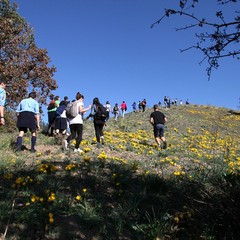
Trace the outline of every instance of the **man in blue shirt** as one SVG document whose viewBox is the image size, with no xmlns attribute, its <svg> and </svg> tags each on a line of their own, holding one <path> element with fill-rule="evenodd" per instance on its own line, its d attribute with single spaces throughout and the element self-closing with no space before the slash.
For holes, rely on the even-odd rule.
<svg viewBox="0 0 240 240">
<path fill-rule="evenodd" d="M 39 105 L 37 101 L 35 100 L 36 96 L 36 92 L 31 92 L 28 97 L 28 98 L 22 100 L 18 106 L 16 111 L 17 113 L 17 126 L 19 130 L 19 134 L 17 140 L 17 151 L 21 151 L 22 149 L 22 138 L 24 134 L 25 133 L 29 130 L 30 131 L 32 135 L 31 140 L 31 152 L 36 152 L 35 147 L 37 137 L 36 136 L 36 131 L 40 129 L 40 122 Z"/>
<path fill-rule="evenodd" d="M 6 98 L 6 90 L 5 92 L 6 82 L 4 80 L 0 80 L 0 125 L 4 125 L 5 124 L 4 115 L 4 109 Z"/>
</svg>

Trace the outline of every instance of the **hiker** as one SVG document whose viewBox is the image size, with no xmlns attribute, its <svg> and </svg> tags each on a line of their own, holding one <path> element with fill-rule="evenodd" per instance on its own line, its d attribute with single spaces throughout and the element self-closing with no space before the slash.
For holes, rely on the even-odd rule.
<svg viewBox="0 0 240 240">
<path fill-rule="evenodd" d="M 64 100 L 63 101 L 65 102 L 65 106 L 66 105 L 70 102 L 68 96 L 64 96 Z M 59 103 L 59 105 L 60 105 L 60 104 Z"/>
<path fill-rule="evenodd" d="M 64 100 L 66 107 L 69 102 L 70 102 L 68 96 L 64 96 L 64 99 L 63 102 Z M 67 131 L 66 135 L 69 136 L 70 134 L 69 122 L 67 119 Z M 60 105 L 59 104 L 59 106 L 60 106 Z"/>
<path fill-rule="evenodd" d="M 83 117 L 84 113 L 91 109 L 91 105 L 90 105 L 86 108 L 84 108 L 84 102 L 83 104 L 84 98 L 84 96 L 78 92 L 77 92 L 76 96 L 76 100 L 74 102 L 78 103 L 76 104 L 78 111 L 78 115 L 77 113 L 76 117 L 72 118 L 69 119 L 70 130 L 70 134 L 67 138 L 66 142 L 65 143 L 65 148 L 68 149 L 69 144 L 71 140 L 75 139 L 76 141 L 75 145 L 74 152 L 77 152 L 82 153 L 83 152 L 79 147 L 82 140 L 83 130 Z"/>
<path fill-rule="evenodd" d="M 123 102 L 122 100 L 121 107 L 122 116 L 124 119 L 125 113 L 127 110 L 127 106 L 124 100 Z"/>
<path fill-rule="evenodd" d="M 17 146 L 16 151 L 21 151 L 22 149 L 22 139 L 25 133 L 29 130 L 31 133 L 31 147 L 30 151 L 32 152 L 36 152 L 36 151 L 35 147 L 37 138 L 36 132 L 40 129 L 40 122 L 39 105 L 37 101 L 35 100 L 36 96 L 36 92 L 31 92 L 28 97 L 28 98 L 22 100 L 18 106 L 16 111 L 17 115 L 17 127 L 19 131 L 19 134 L 17 140 Z"/>
<path fill-rule="evenodd" d="M 59 105 L 60 101 L 60 97 L 59 96 L 55 96 L 55 98 L 53 94 L 51 94 L 50 97 L 50 102 L 49 102 L 47 110 L 48 110 L 48 126 L 46 134 L 49 136 L 54 136 L 54 128 L 56 116 L 56 110 Z"/>
<path fill-rule="evenodd" d="M 164 103 L 166 109 L 168 105 L 168 100 L 167 96 L 164 96 Z"/>
<path fill-rule="evenodd" d="M 159 147 L 161 147 L 161 140 L 163 143 L 163 147 L 161 148 L 165 149 L 167 148 L 167 144 L 166 140 L 164 136 L 164 125 L 167 120 L 167 119 L 164 114 L 161 111 L 160 112 L 157 104 L 155 104 L 153 108 L 154 110 L 155 111 L 150 114 L 150 122 L 153 126 L 153 128 L 155 140 Z"/>
<path fill-rule="evenodd" d="M 100 144 L 101 142 L 103 146 L 104 144 L 104 137 L 103 128 L 105 124 L 105 120 L 100 118 L 98 118 L 98 114 L 97 114 L 99 107 L 100 109 L 101 104 L 98 98 L 96 96 L 93 100 L 91 111 L 91 115 L 93 118 L 94 127 L 95 131 L 95 134 L 97 142 L 97 147 L 98 147 L 102 146 Z"/>
<path fill-rule="evenodd" d="M 167 108 L 170 108 L 171 106 L 171 101 L 170 97 L 167 97 Z"/>
<path fill-rule="evenodd" d="M 136 112 L 136 102 L 133 102 L 132 106 L 133 110 L 133 112 Z"/>
<path fill-rule="evenodd" d="M 62 142 L 62 147 L 63 151 L 65 149 L 67 150 L 68 148 L 66 139 L 68 126 L 68 123 L 66 115 L 66 107 L 68 103 L 68 101 L 64 100 L 60 102 L 59 106 L 56 111 L 56 115 L 55 126 L 54 125 L 55 130 L 54 135 L 56 140 L 58 138 L 59 134 L 61 134 Z"/>
<path fill-rule="evenodd" d="M 146 104 L 146 99 L 142 99 L 144 100 L 141 102 L 142 107 L 142 111 L 145 112 Z"/>
<path fill-rule="evenodd" d="M 106 120 L 106 123 L 108 121 L 110 117 L 111 107 L 110 103 L 111 102 L 107 101 L 105 106 L 108 113 Z"/>
<path fill-rule="evenodd" d="M 112 114 L 113 112 L 114 116 L 114 120 L 117 121 L 119 114 L 119 108 L 118 103 L 116 103 L 113 108 Z"/>
<path fill-rule="evenodd" d="M 0 80 L 0 125 L 5 125 L 4 113 L 4 109 L 6 100 L 6 90 L 5 92 L 6 82 L 4 80 Z"/>
<path fill-rule="evenodd" d="M 142 102 L 140 100 L 138 103 L 138 111 L 140 112 L 142 109 Z"/>
<path fill-rule="evenodd" d="M 178 98 L 175 98 L 174 103 L 175 106 L 179 105 L 178 104 Z"/>
</svg>

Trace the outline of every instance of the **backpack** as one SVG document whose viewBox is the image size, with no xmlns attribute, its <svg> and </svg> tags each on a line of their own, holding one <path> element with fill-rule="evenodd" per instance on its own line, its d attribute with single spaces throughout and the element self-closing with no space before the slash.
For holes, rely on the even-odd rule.
<svg viewBox="0 0 240 240">
<path fill-rule="evenodd" d="M 97 108 L 95 115 L 97 120 L 100 120 L 105 121 L 108 115 L 108 111 L 107 111 L 106 107 L 104 107 L 101 103 Z"/>
<path fill-rule="evenodd" d="M 117 112 L 119 108 L 116 106 L 114 106 L 113 111 L 116 112 Z"/>
<path fill-rule="evenodd" d="M 56 106 L 56 104 L 54 100 L 50 101 L 50 102 L 48 106 L 47 110 L 51 110 L 55 108 Z"/>
<path fill-rule="evenodd" d="M 60 117 L 63 112 L 66 108 L 66 105 L 61 105 L 57 108 L 56 112 L 56 116 L 59 117 Z"/>
<path fill-rule="evenodd" d="M 78 101 L 73 101 L 75 102 L 69 102 L 66 107 L 66 114 L 67 118 L 75 118 L 78 114 L 79 113 L 77 103 L 78 105 Z"/>
</svg>

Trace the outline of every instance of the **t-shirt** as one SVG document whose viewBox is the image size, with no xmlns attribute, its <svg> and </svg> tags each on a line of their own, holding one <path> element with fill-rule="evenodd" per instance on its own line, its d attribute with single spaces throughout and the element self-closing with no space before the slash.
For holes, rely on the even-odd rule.
<svg viewBox="0 0 240 240">
<path fill-rule="evenodd" d="M 165 119 L 165 115 L 161 112 L 159 111 L 155 111 L 151 113 L 150 118 L 151 119 L 152 117 L 154 121 L 154 125 L 160 124 L 164 124 L 165 122 L 164 117 Z"/>
<path fill-rule="evenodd" d="M 80 113 L 75 117 L 76 118 L 70 119 L 69 123 L 70 125 L 73 124 L 83 124 L 83 115 L 84 114 Z M 78 109 L 80 106 L 84 107 L 84 106 L 83 102 L 80 102 L 80 100 L 77 104 Z"/>
<path fill-rule="evenodd" d="M 110 104 L 106 104 L 106 106 L 105 106 L 107 111 L 110 112 L 111 111 L 111 107 Z"/>
<path fill-rule="evenodd" d="M 5 89 L 4 89 L 0 87 L 0 106 L 4 106 L 5 105 L 6 97 L 6 93 Z"/>
<path fill-rule="evenodd" d="M 126 110 L 127 106 L 126 107 L 126 103 L 122 103 L 121 105 L 121 109 L 124 110 Z"/>
<path fill-rule="evenodd" d="M 27 111 L 32 112 L 36 114 L 39 114 L 39 105 L 37 101 L 31 98 L 25 98 L 27 99 L 23 99 L 18 106 L 16 112 L 22 112 Z"/>
</svg>

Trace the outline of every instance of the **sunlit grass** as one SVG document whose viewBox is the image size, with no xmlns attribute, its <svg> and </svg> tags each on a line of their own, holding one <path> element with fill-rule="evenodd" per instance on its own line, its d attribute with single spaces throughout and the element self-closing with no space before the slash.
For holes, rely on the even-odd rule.
<svg viewBox="0 0 240 240">
<path fill-rule="evenodd" d="M 101 148 L 97 148 L 92 122 L 85 122 L 83 140 L 80 147 L 84 152 L 80 154 L 74 154 L 72 150 L 63 152 L 53 139 L 40 134 L 37 143 L 37 153 L 33 154 L 26 150 L 19 154 L 14 152 L 10 144 L 11 135 L 4 135 L 0 144 L 2 157 L 0 164 L 1 179 L 0 184 L 1 195 L 0 206 L 2 208 L 0 234 L 8 229 L 7 236 L 28 236 L 27 231 L 20 230 L 20 222 L 23 229 L 30 229 L 30 235 L 34 235 L 36 231 L 47 237 L 58 238 L 60 231 L 66 239 L 77 239 L 79 229 L 86 235 L 94 229 L 95 238 L 114 239 L 121 235 L 129 239 L 156 239 L 165 236 L 169 236 L 173 239 L 189 239 L 190 234 L 194 240 L 206 233 L 209 227 L 214 231 L 219 228 L 211 225 L 211 218 L 217 218 L 214 206 L 212 202 L 215 197 L 226 200 L 224 191 L 235 191 L 235 186 L 239 187 L 240 157 L 240 140 L 239 135 L 240 117 L 223 114 L 222 109 L 194 106 L 179 109 L 175 108 L 165 112 L 170 121 L 166 125 L 166 137 L 169 147 L 165 150 L 158 148 L 154 140 L 152 128 L 148 121 L 150 110 L 145 113 L 144 118 L 139 117 L 142 113 L 135 113 L 117 122 L 110 120 L 105 131 L 105 143 Z M 65 227 L 69 228 L 71 220 L 75 228 L 71 225 L 72 232 L 61 232 Z M 28 134 L 24 139 L 24 143 L 29 149 L 30 139 Z M 230 227 L 222 222 L 227 233 Z M 231 214 L 235 213 L 234 208 L 228 208 Z M 204 215 L 206 213 L 210 219 L 208 223 Z M 72 140 L 71 147 L 76 143 Z M 232 226 L 236 224 L 233 219 Z M 213 239 L 218 239 L 216 234 Z"/>
</svg>

